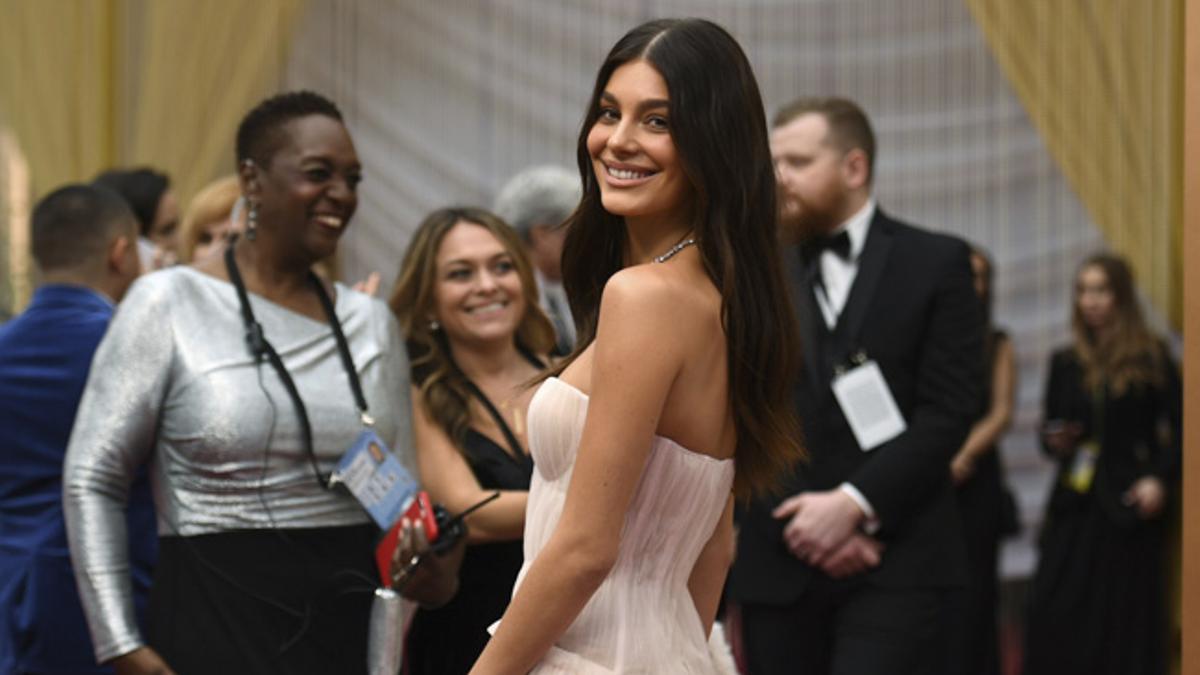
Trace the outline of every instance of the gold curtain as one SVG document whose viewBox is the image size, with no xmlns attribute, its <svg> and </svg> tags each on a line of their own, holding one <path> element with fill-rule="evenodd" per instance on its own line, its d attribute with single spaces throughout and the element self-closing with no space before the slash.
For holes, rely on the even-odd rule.
<svg viewBox="0 0 1200 675">
<path fill-rule="evenodd" d="M 124 0 L 125 22 L 132 35 L 122 44 L 128 82 L 122 118 L 130 124 L 124 135 L 123 162 L 129 164 L 147 164 L 165 171 L 173 178 L 180 198 L 187 199 L 215 177 L 234 172 L 233 149 L 236 126 L 248 108 L 268 92 L 277 89 L 287 63 L 287 47 L 302 0 L 202 0 Z"/>
<path fill-rule="evenodd" d="M 183 203 L 209 180 L 233 170 L 233 139 L 238 120 L 251 105 L 282 82 L 291 34 L 304 0 L 0 0 L 0 129 L 10 129 L 29 165 L 29 190 L 37 197 L 64 183 L 89 180 L 102 169 L 113 166 L 149 165 L 169 173 Z M 27 277 L 1 282 L 14 291 L 27 287 Z M 10 219 L 0 227 L 21 227 L 23 222 Z M 15 292 L 18 310 L 28 294 Z M 9 242 L 24 241 L 23 237 L 7 237 Z"/>
<path fill-rule="evenodd" d="M 56 184 L 87 179 L 112 161 L 115 144 L 112 107 L 114 26 L 111 3 L 103 0 L 65 1 L 0 0 L 0 118 L 13 130 L 30 167 L 32 191 L 40 195 Z"/>
<path fill-rule="evenodd" d="M 1177 331 L 1182 325 L 1182 34 L 1183 0 L 966 0 L 992 51 L 1062 171 L 1113 250 L 1129 258 L 1141 288 Z"/>
</svg>

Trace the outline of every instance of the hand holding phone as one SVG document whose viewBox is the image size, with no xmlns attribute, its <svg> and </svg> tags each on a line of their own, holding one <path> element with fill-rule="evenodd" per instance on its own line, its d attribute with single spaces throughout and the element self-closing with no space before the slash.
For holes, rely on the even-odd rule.
<svg viewBox="0 0 1200 675">
<path fill-rule="evenodd" d="M 442 505 L 433 505 L 426 492 L 420 491 L 414 498 L 402 516 L 386 533 L 376 549 L 376 560 L 382 585 L 386 587 L 400 587 L 407 583 L 428 552 L 440 555 L 455 547 L 467 535 L 464 517 L 501 496 L 497 491 L 453 517 Z"/>
<path fill-rule="evenodd" d="M 1057 454 L 1063 455 L 1068 453 L 1074 449 L 1082 434 L 1083 428 L 1079 422 L 1060 419 L 1052 419 L 1045 422 L 1042 427 L 1041 434 L 1045 445 Z"/>
</svg>

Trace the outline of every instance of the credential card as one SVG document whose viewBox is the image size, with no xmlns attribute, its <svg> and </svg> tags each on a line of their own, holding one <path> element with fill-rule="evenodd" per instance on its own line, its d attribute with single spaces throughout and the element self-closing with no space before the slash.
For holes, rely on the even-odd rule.
<svg viewBox="0 0 1200 675">
<path fill-rule="evenodd" d="M 379 526 L 385 530 L 392 526 L 412 500 L 418 489 L 416 481 L 373 430 L 365 429 L 359 436 L 352 447 L 343 455 L 333 474 L 333 479 L 344 484 Z"/>
<path fill-rule="evenodd" d="M 905 431 L 906 423 L 876 361 L 869 361 L 834 379 L 833 392 L 861 449 L 866 452 L 874 449 Z"/>
</svg>

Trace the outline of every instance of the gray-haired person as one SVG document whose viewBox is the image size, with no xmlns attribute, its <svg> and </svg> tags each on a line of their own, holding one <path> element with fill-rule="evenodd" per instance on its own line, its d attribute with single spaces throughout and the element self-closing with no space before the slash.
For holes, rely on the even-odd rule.
<svg viewBox="0 0 1200 675">
<path fill-rule="evenodd" d="M 499 191 L 494 208 L 495 213 L 517 230 L 529 253 L 534 269 L 539 291 L 539 302 L 553 323 L 557 334 L 556 354 L 563 355 L 571 352 L 575 341 L 575 329 L 567 297 L 562 284 L 561 261 L 566 228 L 558 226 L 574 211 L 581 198 L 580 180 L 577 173 L 556 165 L 540 165 L 523 170 L 507 182 Z"/>
</svg>

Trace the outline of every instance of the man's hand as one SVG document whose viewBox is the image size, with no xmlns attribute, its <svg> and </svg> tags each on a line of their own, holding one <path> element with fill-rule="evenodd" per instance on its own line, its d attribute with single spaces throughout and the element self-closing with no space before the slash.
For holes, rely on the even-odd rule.
<svg viewBox="0 0 1200 675">
<path fill-rule="evenodd" d="M 883 544 L 873 538 L 863 534 L 855 533 L 823 560 L 820 567 L 826 574 L 835 579 L 840 579 L 860 574 L 876 567 L 880 564 L 884 548 Z"/>
<path fill-rule="evenodd" d="M 785 542 L 792 554 L 816 567 L 853 533 L 865 515 L 855 501 L 840 488 L 828 491 L 801 493 L 786 500 L 773 510 L 773 516 L 778 519 L 791 518 L 784 530 Z"/>
<path fill-rule="evenodd" d="M 144 646 L 117 657 L 108 663 L 113 666 L 116 675 L 175 675 L 174 672 L 152 648 Z"/>
</svg>

